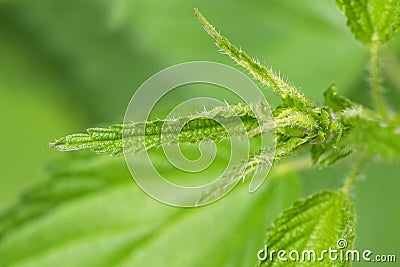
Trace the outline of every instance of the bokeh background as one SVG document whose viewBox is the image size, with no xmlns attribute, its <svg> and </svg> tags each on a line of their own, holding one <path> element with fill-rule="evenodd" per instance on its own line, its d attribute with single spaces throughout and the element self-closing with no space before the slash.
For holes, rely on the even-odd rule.
<svg viewBox="0 0 400 267">
<path fill-rule="evenodd" d="M 193 8 L 196 7 L 233 42 L 267 65 L 272 67 L 297 85 L 313 100 L 321 102 L 323 90 L 332 82 L 336 83 L 341 93 L 366 105 L 370 105 L 368 86 L 366 77 L 368 56 L 366 49 L 353 39 L 333 0 L 308 0 L 300 1 L 286 0 L 216 1 L 100 0 L 42 0 L 38 1 L 16 0 L 0 0 L 0 73 L 1 129 L 0 134 L 1 152 L 0 207 L 4 209 L 18 201 L 20 193 L 48 178 L 46 167 L 49 162 L 67 157 L 47 147 L 48 142 L 70 133 L 83 132 L 86 128 L 122 122 L 125 109 L 135 89 L 154 73 L 174 64 L 196 60 L 210 60 L 235 65 L 219 52 L 193 15 Z M 398 163 L 384 163 L 377 158 L 368 168 L 364 179 L 359 182 L 355 194 L 358 223 L 357 249 L 370 249 L 378 253 L 399 254 L 400 230 Z M 343 163 L 328 170 L 311 169 L 299 173 L 302 190 L 300 195 L 305 196 L 321 189 L 337 188 L 349 168 L 349 164 Z M 384 48 L 384 74 L 387 98 L 394 110 L 399 110 L 400 90 L 400 42 L 399 38 Z M 196 247 L 189 247 L 187 253 L 196 255 Z M 139 257 L 153 257 L 144 251 Z M 75 223 L 88 223 L 89 217 Z M 277 97 L 268 93 L 273 103 Z M 209 220 L 205 211 L 203 224 Z M 264 232 L 256 233 L 263 240 Z"/>
</svg>

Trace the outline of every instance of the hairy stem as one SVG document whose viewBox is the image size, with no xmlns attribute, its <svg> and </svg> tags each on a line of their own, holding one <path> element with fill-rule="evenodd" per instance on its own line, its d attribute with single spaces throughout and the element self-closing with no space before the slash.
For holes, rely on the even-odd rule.
<svg viewBox="0 0 400 267">
<path fill-rule="evenodd" d="M 196 8 L 194 11 L 196 16 L 199 20 L 205 30 L 215 41 L 217 46 L 221 49 L 231 58 L 237 63 L 249 71 L 254 78 L 258 80 L 263 84 L 277 92 L 282 98 L 290 97 L 299 101 L 309 107 L 313 107 L 316 105 L 308 99 L 294 86 L 282 80 L 280 76 L 272 70 L 265 67 L 260 64 L 255 60 L 251 58 L 243 51 L 235 46 L 225 37 L 220 34 L 204 17 Z"/>
<path fill-rule="evenodd" d="M 379 45 L 375 44 L 370 46 L 370 79 L 372 94 L 373 105 L 380 116 L 383 118 L 387 117 L 387 109 L 383 97 L 383 88 L 381 82 L 380 72 L 379 49 Z"/>
<path fill-rule="evenodd" d="M 368 162 L 369 157 L 363 156 L 353 167 L 352 169 L 346 178 L 345 179 L 343 188 L 342 186 L 342 190 L 345 194 L 349 195 L 353 189 L 355 184 L 355 183 L 359 177 L 361 175 L 362 171 Z"/>
</svg>

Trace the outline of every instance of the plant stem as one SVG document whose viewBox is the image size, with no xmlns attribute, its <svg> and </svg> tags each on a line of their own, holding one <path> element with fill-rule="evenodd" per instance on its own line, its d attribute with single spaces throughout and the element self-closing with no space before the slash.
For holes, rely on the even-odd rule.
<svg viewBox="0 0 400 267">
<path fill-rule="evenodd" d="M 228 39 L 220 34 L 205 18 L 197 9 L 194 9 L 195 14 L 205 30 L 215 41 L 217 46 L 220 48 L 237 63 L 249 71 L 254 78 L 258 80 L 263 84 L 277 92 L 283 99 L 289 96 L 299 101 L 309 107 L 315 107 L 314 103 L 303 95 L 303 93 L 294 86 L 288 83 L 281 78 L 279 74 L 275 73 L 272 69 L 267 68 L 258 63 L 258 61 L 251 58 L 243 51 L 230 43 Z"/>
<path fill-rule="evenodd" d="M 349 195 L 351 192 L 354 186 L 357 179 L 360 175 L 363 169 L 367 163 L 369 158 L 368 158 L 365 156 L 363 156 L 354 166 L 352 170 L 350 172 L 345 179 L 344 184 L 344 185 L 341 190 L 347 195 Z"/>
<path fill-rule="evenodd" d="M 381 82 L 380 72 L 379 51 L 379 45 L 374 44 L 370 46 L 370 67 L 369 65 L 370 73 L 370 80 L 372 92 L 372 98 L 374 107 L 380 116 L 383 118 L 387 117 L 387 109 L 382 95 L 383 93 L 383 88 Z"/>
</svg>

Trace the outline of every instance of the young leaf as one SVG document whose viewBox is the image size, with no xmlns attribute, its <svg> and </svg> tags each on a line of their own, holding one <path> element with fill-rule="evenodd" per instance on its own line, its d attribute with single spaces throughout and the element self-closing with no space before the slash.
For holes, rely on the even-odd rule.
<svg viewBox="0 0 400 267">
<path fill-rule="evenodd" d="M 328 88 L 324 93 L 325 104 L 328 108 L 332 109 L 333 112 L 340 112 L 347 109 L 352 108 L 356 105 L 353 103 L 347 98 L 339 94 L 338 92 L 335 84 L 331 84 Z"/>
<path fill-rule="evenodd" d="M 71 151 L 89 149 L 97 153 L 109 153 L 113 155 L 121 155 L 124 149 L 134 154 L 137 154 L 150 148 L 172 143 L 176 142 L 185 143 L 197 143 L 205 139 L 216 141 L 230 138 L 228 136 L 243 135 L 242 125 L 247 132 L 259 128 L 259 123 L 254 114 L 251 108 L 262 108 L 261 104 L 248 105 L 240 103 L 227 107 L 216 107 L 210 110 L 193 115 L 174 119 L 162 120 L 157 120 L 145 122 L 136 122 L 126 125 L 112 125 L 107 128 L 92 128 L 88 129 L 86 134 L 73 134 L 59 139 L 49 145 L 51 147 L 61 151 Z M 228 133 L 222 124 L 229 125 L 232 131 Z M 260 122 L 270 124 L 270 121 Z M 241 125 L 236 125 L 239 121 Z"/>
<path fill-rule="evenodd" d="M 351 0 L 336 0 L 338 6 L 346 16 L 348 26 L 356 38 L 357 39 L 365 44 L 371 45 L 374 44 L 383 44 L 390 40 L 399 30 L 400 24 L 400 0 L 361 0 L 357 1 Z"/>
<path fill-rule="evenodd" d="M 355 237 L 355 215 L 353 203 L 348 196 L 341 192 L 323 191 L 303 200 L 297 202 L 289 209 L 284 212 L 274 223 L 273 227 L 267 231 L 267 239 L 265 248 L 259 252 L 259 266 L 317 266 L 349 266 L 349 262 L 338 257 L 337 261 L 331 261 L 328 255 L 324 250 L 334 249 L 339 251 L 337 255 L 341 253 L 346 254 L 346 251 L 353 249 Z M 283 262 L 278 259 L 277 254 L 281 250 L 287 251 L 285 255 L 280 255 L 288 261 Z M 298 257 L 292 250 L 298 252 Z M 342 243 L 346 243 L 344 247 Z"/>
</svg>

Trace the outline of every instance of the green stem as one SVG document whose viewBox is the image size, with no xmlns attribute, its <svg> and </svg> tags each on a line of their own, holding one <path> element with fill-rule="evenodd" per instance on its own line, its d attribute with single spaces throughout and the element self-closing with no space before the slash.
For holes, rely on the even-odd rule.
<svg viewBox="0 0 400 267">
<path fill-rule="evenodd" d="M 221 49 L 237 63 L 249 71 L 252 76 L 263 84 L 275 91 L 284 99 L 288 96 L 299 101 L 308 107 L 315 107 L 315 104 L 303 95 L 303 93 L 294 86 L 284 81 L 280 76 L 271 69 L 265 67 L 258 63 L 258 61 L 251 58 L 242 50 L 230 43 L 228 39 L 220 34 L 205 18 L 197 9 L 194 9 L 195 14 L 205 30 L 215 41 L 217 46 Z"/>
<path fill-rule="evenodd" d="M 380 72 L 379 51 L 379 45 L 375 44 L 373 44 L 370 48 L 370 79 L 372 92 L 372 96 L 373 104 L 376 110 L 382 118 L 388 117 L 387 116 L 388 112 L 385 103 L 383 99 L 383 88 L 381 82 Z"/>
<path fill-rule="evenodd" d="M 369 158 L 365 156 L 363 156 L 354 166 L 352 170 L 350 172 L 345 179 L 344 184 L 344 185 L 341 190 L 347 195 L 349 195 L 351 192 L 357 180 L 368 161 Z"/>
</svg>

